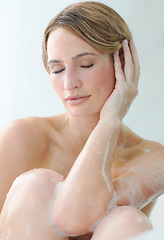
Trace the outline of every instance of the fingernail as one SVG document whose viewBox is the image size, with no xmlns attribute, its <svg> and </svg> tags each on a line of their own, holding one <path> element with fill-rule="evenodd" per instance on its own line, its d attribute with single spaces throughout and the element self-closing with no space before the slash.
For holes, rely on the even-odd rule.
<svg viewBox="0 0 164 240">
<path fill-rule="evenodd" d="M 129 40 L 125 39 L 125 42 L 128 46 L 128 41 Z"/>
<path fill-rule="evenodd" d="M 117 50 L 116 53 L 119 57 L 119 50 Z"/>
</svg>

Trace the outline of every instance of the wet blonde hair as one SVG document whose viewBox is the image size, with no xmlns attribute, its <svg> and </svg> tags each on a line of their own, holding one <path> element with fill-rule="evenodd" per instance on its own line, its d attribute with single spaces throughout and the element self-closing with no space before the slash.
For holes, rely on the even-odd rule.
<svg viewBox="0 0 164 240">
<path fill-rule="evenodd" d="M 121 44 L 124 39 L 131 40 L 132 36 L 130 31 L 126 23 L 118 13 L 111 8 L 104 4 L 96 2 L 88 1 L 86 2 L 76 3 L 71 5 L 67 7 L 51 20 L 45 30 L 44 35 L 42 46 L 42 52 L 43 62 L 46 69 L 49 74 L 48 62 L 47 64 L 48 59 L 47 50 L 47 44 L 50 33 L 58 27 L 63 27 L 68 29 L 78 36 L 80 37 L 97 50 L 103 53 L 113 53 L 117 50 L 121 51 L 119 56 L 123 58 L 123 54 Z"/>
</svg>

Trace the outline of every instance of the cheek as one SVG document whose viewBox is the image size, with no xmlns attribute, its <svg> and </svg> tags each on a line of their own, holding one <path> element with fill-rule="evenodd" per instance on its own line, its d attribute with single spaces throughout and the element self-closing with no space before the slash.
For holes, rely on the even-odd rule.
<svg viewBox="0 0 164 240">
<path fill-rule="evenodd" d="M 105 67 L 100 70 L 102 71 L 97 71 L 95 74 L 95 85 L 100 89 L 102 89 L 109 94 L 113 91 L 115 84 L 115 76 L 113 67 L 108 68 L 106 67 Z"/>
<path fill-rule="evenodd" d="M 111 91 L 111 93 L 114 89 L 115 85 L 115 75 L 114 68 L 115 67 L 111 66 L 110 67 L 106 73 L 105 80 L 106 86 L 108 86 Z"/>
<path fill-rule="evenodd" d="M 60 81 L 58 81 L 53 77 L 55 76 L 50 76 L 50 79 L 51 85 L 57 94 L 60 95 L 61 90 L 61 86 Z"/>
</svg>

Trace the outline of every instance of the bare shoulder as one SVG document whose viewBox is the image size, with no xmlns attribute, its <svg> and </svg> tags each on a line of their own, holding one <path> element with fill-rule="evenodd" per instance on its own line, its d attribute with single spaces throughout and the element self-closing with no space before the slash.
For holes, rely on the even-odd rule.
<svg viewBox="0 0 164 240">
<path fill-rule="evenodd" d="M 126 147 L 129 148 L 135 148 L 142 149 L 144 153 L 148 152 L 147 153 L 149 152 L 159 150 L 157 151 L 162 151 L 164 150 L 164 146 L 161 144 L 155 141 L 148 140 L 141 137 L 131 130 L 131 129 L 124 125 L 123 127 L 124 131 L 124 137 L 126 140 Z"/>
<path fill-rule="evenodd" d="M 48 148 L 52 141 L 55 142 L 54 140 L 58 137 L 59 128 L 63 118 L 62 117 L 62 116 L 57 115 L 59 116 L 47 117 L 29 117 L 15 120 L 9 123 L 0 133 L 0 149 L 1 149 L 6 147 L 9 151 L 9 149 L 16 152 L 19 152 L 19 154 L 25 155 L 25 153 L 31 157 L 37 157 L 44 156 L 48 150 Z"/>
<path fill-rule="evenodd" d="M 11 122 L 1 131 L 0 136 L 0 146 L 4 146 L 4 144 L 7 144 L 9 149 L 13 147 L 13 146 L 23 151 L 33 149 L 36 145 L 37 143 L 39 151 L 43 145 L 38 145 L 38 143 L 42 141 L 44 143 L 45 140 L 44 127 L 43 119 L 35 117 L 30 117 L 28 118 L 18 119 Z"/>
<path fill-rule="evenodd" d="M 149 162 L 154 162 L 154 159 L 163 159 L 164 161 L 164 146 L 158 142 L 152 141 L 142 138 L 139 136 L 126 126 L 123 125 L 122 130 L 122 136 L 119 140 L 118 147 L 115 154 L 115 158 L 114 165 L 115 169 L 117 169 L 116 174 L 113 176 L 117 176 L 128 170 L 129 168 L 140 165 L 141 164 L 145 164 Z"/>
<path fill-rule="evenodd" d="M 10 166 L 14 166 L 16 172 L 19 168 L 20 172 L 17 174 L 30 170 L 39 166 L 40 162 L 46 158 L 49 147 L 50 138 L 49 135 L 53 133 L 54 129 L 49 122 L 48 118 L 34 117 L 27 117 L 29 118 L 18 119 L 11 122 L 1 131 L 0 136 L 0 165 L 1 169 L 6 165 L 6 171 L 8 171 L 8 163 Z M 5 161 L 5 165 L 4 164 Z"/>
</svg>

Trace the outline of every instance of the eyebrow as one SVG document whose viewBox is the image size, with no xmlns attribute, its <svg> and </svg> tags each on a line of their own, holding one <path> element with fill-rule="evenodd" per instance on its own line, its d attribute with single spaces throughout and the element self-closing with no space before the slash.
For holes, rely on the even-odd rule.
<svg viewBox="0 0 164 240">
<path fill-rule="evenodd" d="M 89 55 L 94 56 L 98 55 L 97 54 L 89 52 L 86 52 L 79 54 L 73 57 L 72 56 L 72 60 L 76 60 L 76 59 Z M 48 64 L 53 63 L 61 63 L 64 61 L 58 60 L 50 60 L 49 59 Z"/>
<path fill-rule="evenodd" d="M 73 57 L 72 60 L 74 60 L 84 56 L 91 55 L 95 56 L 96 54 L 95 53 L 85 52 L 80 54 L 79 54 Z"/>
</svg>

